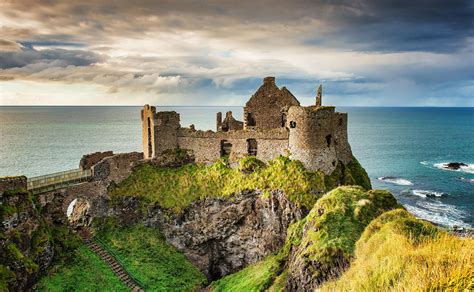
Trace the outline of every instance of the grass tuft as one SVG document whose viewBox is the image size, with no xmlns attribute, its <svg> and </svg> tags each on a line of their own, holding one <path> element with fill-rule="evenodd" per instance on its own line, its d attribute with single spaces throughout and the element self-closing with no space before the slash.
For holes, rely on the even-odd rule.
<svg viewBox="0 0 474 292">
<path fill-rule="evenodd" d="M 355 259 L 350 268 L 339 280 L 328 283 L 321 288 L 325 291 L 472 291 L 474 283 L 474 257 L 472 252 L 474 248 L 474 240 L 470 238 L 462 239 L 442 231 L 430 223 L 417 219 L 406 211 L 402 209 L 398 209 L 383 214 L 371 223 L 365 230 L 361 238 L 356 245 Z"/>
<path fill-rule="evenodd" d="M 301 162 L 292 160 L 284 156 L 280 156 L 270 161 L 267 165 L 253 157 L 247 157 L 240 160 L 238 168 L 230 168 L 226 160 L 220 160 L 209 166 L 198 164 L 188 164 L 178 168 L 160 168 L 147 164 L 137 167 L 129 177 L 117 186 L 111 187 L 110 192 L 111 197 L 136 196 L 141 198 L 149 204 L 156 204 L 163 208 L 179 213 L 193 201 L 200 200 L 208 197 L 227 198 L 240 191 L 251 189 L 260 190 L 264 195 L 268 195 L 270 191 L 277 189 L 284 191 L 290 200 L 300 206 L 310 210 L 321 194 L 343 183 L 358 184 L 359 180 L 354 179 L 366 176 L 359 182 L 365 187 L 370 187 L 370 180 L 368 186 L 364 180 L 369 180 L 365 172 L 355 159 L 345 167 L 340 163 L 338 167 L 338 175 L 327 181 L 323 172 L 306 170 Z"/>
</svg>

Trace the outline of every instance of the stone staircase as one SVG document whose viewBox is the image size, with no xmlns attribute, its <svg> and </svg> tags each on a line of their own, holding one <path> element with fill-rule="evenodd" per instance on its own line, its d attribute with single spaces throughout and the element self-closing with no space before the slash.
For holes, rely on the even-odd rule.
<svg viewBox="0 0 474 292">
<path fill-rule="evenodd" d="M 87 247 L 102 259 L 111 269 L 120 280 L 122 282 L 129 288 L 134 292 L 143 292 L 145 291 L 139 283 L 130 275 L 122 265 L 122 264 L 118 262 L 114 256 L 113 256 L 105 249 L 99 244 L 95 242 L 91 234 L 90 230 L 81 230 L 80 234 L 83 240 Z"/>
</svg>

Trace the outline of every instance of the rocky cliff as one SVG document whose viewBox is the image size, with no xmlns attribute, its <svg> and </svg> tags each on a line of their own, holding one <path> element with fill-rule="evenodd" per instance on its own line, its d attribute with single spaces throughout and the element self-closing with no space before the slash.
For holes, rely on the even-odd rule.
<svg viewBox="0 0 474 292">
<path fill-rule="evenodd" d="M 58 222 L 58 217 L 53 221 L 50 215 L 55 212 L 47 207 L 43 209 L 36 205 L 28 192 L 21 190 L 5 191 L 0 197 L 0 291 L 28 291 L 52 264 L 54 260 L 59 260 L 78 245 L 78 240 L 65 226 L 66 217 L 63 215 L 64 222 Z"/>
<path fill-rule="evenodd" d="M 135 200 L 126 199 L 115 205 L 113 215 L 120 223 L 128 225 L 141 220 L 147 226 L 159 229 L 164 235 L 169 243 L 184 253 L 191 262 L 196 266 L 211 280 L 217 279 L 223 276 L 237 271 L 275 251 L 281 247 L 285 239 L 288 226 L 293 222 L 303 217 L 303 212 L 280 191 L 272 191 L 268 197 L 263 197 L 259 191 L 245 191 L 237 194 L 230 200 L 214 198 L 210 198 L 194 202 L 178 214 L 170 215 L 158 207 L 150 209 L 144 213 L 138 214 L 131 210 L 140 210 L 139 203 Z"/>
</svg>

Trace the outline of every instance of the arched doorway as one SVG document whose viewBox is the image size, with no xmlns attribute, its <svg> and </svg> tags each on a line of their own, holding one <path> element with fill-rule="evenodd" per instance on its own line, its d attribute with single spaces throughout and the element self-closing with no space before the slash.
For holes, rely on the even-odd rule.
<svg viewBox="0 0 474 292">
<path fill-rule="evenodd" d="M 70 202 L 67 208 L 66 215 L 70 224 L 75 228 L 87 226 L 91 223 L 91 217 L 89 211 L 91 206 L 88 200 L 79 196 Z"/>
</svg>

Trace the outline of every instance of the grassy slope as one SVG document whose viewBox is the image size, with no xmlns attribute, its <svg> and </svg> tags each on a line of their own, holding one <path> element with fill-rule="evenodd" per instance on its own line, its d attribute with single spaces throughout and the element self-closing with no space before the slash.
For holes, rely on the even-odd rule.
<svg viewBox="0 0 474 292">
<path fill-rule="evenodd" d="M 339 187 L 329 193 L 319 200 L 306 218 L 294 224 L 289 230 L 285 246 L 277 253 L 266 258 L 262 261 L 248 267 L 234 274 L 227 276 L 211 284 L 216 290 L 257 291 L 270 287 L 274 290 L 278 290 L 283 287 L 286 280 L 285 269 L 291 249 L 296 254 L 296 264 L 302 262 L 315 262 L 320 267 L 312 272 L 315 277 L 324 278 L 333 272 L 331 268 L 336 266 L 340 259 L 334 255 L 343 255 L 347 262 L 353 254 L 355 243 L 368 223 L 378 215 L 387 210 L 397 207 L 396 201 L 390 193 L 383 191 L 365 191 L 359 187 Z"/>
<path fill-rule="evenodd" d="M 148 165 L 142 165 L 135 169 L 131 176 L 110 191 L 111 197 L 126 196 L 137 196 L 152 204 L 156 203 L 163 208 L 172 210 L 178 213 L 193 201 L 209 197 L 228 197 L 236 192 L 248 189 L 259 189 L 265 194 L 272 190 L 279 189 L 284 191 L 291 201 L 310 209 L 320 196 L 312 193 L 321 193 L 332 189 L 340 184 L 357 184 L 370 189 L 370 182 L 365 172 L 355 159 L 346 168 L 340 164 L 332 176 L 326 176 L 320 171 L 307 171 L 301 162 L 291 160 L 282 156 L 271 161 L 266 165 L 252 157 L 241 159 L 239 168 L 230 169 L 222 159 L 210 166 L 189 164 L 176 169 L 158 168 Z"/>
<path fill-rule="evenodd" d="M 149 291 L 188 291 L 203 284 L 206 280 L 204 275 L 186 259 L 184 255 L 165 242 L 163 236 L 154 229 L 144 227 L 140 225 L 136 225 L 131 227 L 110 228 L 97 234 L 109 247 L 113 249 L 130 272 L 147 286 Z"/>
<path fill-rule="evenodd" d="M 185 258 L 185 256 L 166 243 L 162 236 L 155 230 L 138 225 L 124 228 L 110 227 L 100 232 L 99 237 L 111 247 L 132 274 L 147 285 L 147 291 L 189 291 L 205 282 L 205 276 Z M 38 287 L 40 291 L 129 291 L 118 279 L 106 264 L 86 247 L 82 245 L 75 253 L 74 261 L 62 264 L 58 266 L 39 282 Z"/>
<path fill-rule="evenodd" d="M 41 279 L 37 286 L 37 291 L 129 291 L 129 289 L 120 282 L 116 276 L 104 262 L 99 257 L 89 250 L 86 246 L 83 245 L 74 252 L 74 257 L 72 261 L 60 265 L 51 270 L 48 275 Z"/>
<path fill-rule="evenodd" d="M 339 280 L 326 284 L 322 290 L 333 291 L 427 291 L 458 291 L 474 289 L 474 239 L 462 239 L 444 232 L 429 223 L 417 219 L 401 208 L 384 214 L 372 222 L 366 229 L 357 244 L 356 257 L 350 268 Z"/>
</svg>

